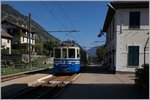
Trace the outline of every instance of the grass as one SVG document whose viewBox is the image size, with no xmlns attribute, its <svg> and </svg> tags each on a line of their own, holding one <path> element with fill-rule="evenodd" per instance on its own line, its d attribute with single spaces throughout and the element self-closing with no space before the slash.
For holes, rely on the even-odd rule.
<svg viewBox="0 0 150 100">
<path fill-rule="evenodd" d="M 52 66 L 51 64 L 45 64 L 44 66 L 44 63 L 42 67 L 42 65 L 40 66 L 34 66 L 30 67 L 27 65 L 23 66 L 11 67 L 6 68 L 2 68 L 1 75 L 4 76 L 2 75 L 7 75 L 21 72 L 29 71 L 36 70 L 42 68 L 48 68 Z"/>
<path fill-rule="evenodd" d="M 31 62 L 36 63 L 41 63 L 45 61 L 51 57 L 40 57 Z"/>
<path fill-rule="evenodd" d="M 3 66 L 2 64 L 1 70 L 1 74 L 2 76 L 5 75 L 13 74 L 21 72 L 29 71 L 36 70 L 42 68 L 48 68 L 52 66 L 52 64 L 46 64 L 42 62 L 44 62 L 50 57 L 41 57 L 37 59 L 36 58 L 33 62 L 32 60 L 32 67 L 29 67 L 29 64 L 24 64 L 26 63 L 20 62 L 18 64 L 18 61 L 15 65 L 15 67 L 9 66 L 6 64 Z"/>
</svg>

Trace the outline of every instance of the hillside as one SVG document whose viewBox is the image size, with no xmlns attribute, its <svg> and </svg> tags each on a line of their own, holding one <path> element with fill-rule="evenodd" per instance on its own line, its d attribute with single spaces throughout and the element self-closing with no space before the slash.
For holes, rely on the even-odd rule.
<svg viewBox="0 0 150 100">
<path fill-rule="evenodd" d="M 96 54 L 96 52 L 97 46 L 95 46 L 87 50 L 88 55 L 94 57 L 98 56 Z"/>
<path fill-rule="evenodd" d="M 7 4 L 2 4 L 1 7 L 1 17 L 2 21 L 5 21 L 10 22 L 14 24 L 20 25 L 21 28 L 22 26 L 22 24 L 26 26 L 27 26 L 28 22 L 27 24 L 28 20 L 28 16 L 25 16 L 9 5 Z M 37 32 L 38 37 L 36 38 L 39 39 L 42 41 L 45 41 L 50 39 L 50 40 L 54 39 L 53 40 L 61 41 L 47 32 L 46 31 L 44 28 L 39 25 L 36 21 L 32 20 L 31 21 L 31 31 L 33 31 Z M 27 29 L 27 27 L 22 27 L 25 28 Z"/>
</svg>

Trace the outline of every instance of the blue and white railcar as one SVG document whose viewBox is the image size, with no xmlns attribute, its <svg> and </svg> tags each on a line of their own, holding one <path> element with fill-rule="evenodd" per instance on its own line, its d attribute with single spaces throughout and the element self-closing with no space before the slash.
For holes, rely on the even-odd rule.
<svg viewBox="0 0 150 100">
<path fill-rule="evenodd" d="M 64 42 L 62 43 L 58 46 L 54 48 L 54 72 L 57 73 L 75 73 L 80 71 L 80 50 L 79 46 L 74 43 L 70 42 Z"/>
</svg>

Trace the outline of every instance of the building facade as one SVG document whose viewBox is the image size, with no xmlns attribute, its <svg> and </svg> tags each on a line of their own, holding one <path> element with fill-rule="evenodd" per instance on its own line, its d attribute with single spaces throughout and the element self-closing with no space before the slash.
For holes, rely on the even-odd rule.
<svg viewBox="0 0 150 100">
<path fill-rule="evenodd" d="M 13 37 L 10 35 L 2 28 L 1 31 L 1 51 L 3 49 L 8 50 L 8 54 L 11 54 L 11 41 Z"/>
<path fill-rule="evenodd" d="M 18 40 L 17 41 L 20 41 L 20 43 L 29 43 L 29 36 L 28 29 L 27 25 L 26 25 L 19 23 L 15 22 L 17 23 L 13 22 L 12 22 L 8 20 L 4 20 L 3 22 L 2 20 L 2 28 L 3 28 L 11 35 L 16 36 L 14 37 L 18 36 Z M 34 45 L 35 43 L 35 32 L 31 32 L 31 42 L 32 40 L 31 44 Z M 15 37 L 12 41 L 14 44 L 16 42 L 16 39 Z"/>
<path fill-rule="evenodd" d="M 13 39 L 12 37 L 11 44 L 12 45 L 10 45 L 13 50 L 21 48 L 25 48 L 24 49 L 23 51 L 28 52 L 29 50 L 28 46 L 29 42 L 29 35 L 28 31 L 27 27 L 28 29 L 27 25 L 23 25 L 23 24 L 21 25 L 16 22 L 17 23 L 12 23 L 12 22 L 8 20 L 4 20 L 3 22 L 2 20 L 2 28 L 5 29 L 7 33 L 10 33 L 8 34 L 14 37 Z M 34 46 L 35 44 L 35 35 L 36 33 L 34 32 L 29 33 L 31 34 L 31 45 Z M 34 48 L 32 46 L 32 52 L 34 52 Z M 28 49 L 25 49 L 26 48 Z"/>
<path fill-rule="evenodd" d="M 145 54 L 145 63 L 148 63 L 149 65 L 149 40 L 148 42 L 149 36 L 149 2 L 147 1 L 142 2 L 142 1 L 134 2 L 136 1 L 115 1 L 110 3 L 109 2 L 108 7 L 109 7 L 105 21 L 103 28 L 103 32 L 107 33 L 106 34 L 106 45 L 107 51 L 106 58 L 107 66 L 108 66 L 110 70 L 121 71 L 129 71 L 134 72 L 136 68 L 142 67 L 141 66 L 143 63 L 144 65 L 144 52 Z"/>
</svg>

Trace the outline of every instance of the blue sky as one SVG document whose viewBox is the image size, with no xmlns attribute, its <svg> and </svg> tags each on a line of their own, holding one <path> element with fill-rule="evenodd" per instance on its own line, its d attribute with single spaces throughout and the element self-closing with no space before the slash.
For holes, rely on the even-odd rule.
<svg viewBox="0 0 150 100">
<path fill-rule="evenodd" d="M 51 33 L 51 34 L 61 40 L 66 40 L 68 39 L 77 41 L 81 46 L 87 47 L 87 49 L 91 47 L 101 45 L 105 43 L 106 42 L 93 42 L 96 41 L 105 41 L 105 36 L 103 36 L 100 38 L 97 37 L 97 35 L 103 27 L 103 26 L 107 12 L 108 7 L 107 6 L 108 1 L 41 1 L 10 1 L 4 2 L 3 0 L 2 4 L 9 4 L 23 14 L 27 16 L 28 16 L 29 11 L 32 15 L 32 19 L 34 20 L 45 29 L 48 31 L 55 30 L 70 30 L 75 29 L 80 30 L 80 32 L 70 33 L 57 33 L 59 32 Z M 54 15 L 54 16 L 47 10 L 50 9 Z M 70 21 L 69 22 L 66 16 L 68 17 Z M 44 6 L 44 5 L 47 7 L 46 9 Z M 56 18 L 54 17 L 55 15 L 56 17 Z M 71 24 L 70 22 L 71 20 Z"/>
</svg>

